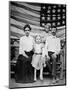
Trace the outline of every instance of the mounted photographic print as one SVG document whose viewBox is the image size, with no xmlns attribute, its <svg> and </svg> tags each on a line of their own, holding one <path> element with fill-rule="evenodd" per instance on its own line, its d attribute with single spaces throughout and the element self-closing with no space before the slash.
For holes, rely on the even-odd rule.
<svg viewBox="0 0 68 90">
<path fill-rule="evenodd" d="M 39 87 L 43 86 L 44 87 L 49 86 L 53 86 L 66 85 L 66 5 L 64 4 L 40 3 L 39 1 L 38 3 L 32 2 L 24 2 L 14 1 L 10 1 L 9 4 L 9 32 L 10 48 L 9 69 L 9 88 L 18 88 L 35 87 Z"/>
</svg>

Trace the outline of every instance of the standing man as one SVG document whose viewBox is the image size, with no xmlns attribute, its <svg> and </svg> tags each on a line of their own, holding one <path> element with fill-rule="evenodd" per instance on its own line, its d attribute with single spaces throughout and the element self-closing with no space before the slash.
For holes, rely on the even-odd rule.
<svg viewBox="0 0 68 90">
<path fill-rule="evenodd" d="M 44 36 L 42 40 L 44 42 L 45 42 L 47 37 L 51 35 L 50 31 L 51 33 L 51 25 L 52 24 L 48 23 L 44 26 L 44 32 L 45 30 L 44 35 Z"/>
<path fill-rule="evenodd" d="M 23 83 L 29 82 L 27 83 L 32 82 L 33 82 L 33 76 L 34 78 L 33 73 L 33 69 L 31 64 L 33 52 L 32 49 L 33 51 L 33 46 L 34 40 L 32 36 L 30 36 L 31 29 L 30 25 L 26 24 L 28 25 L 25 25 L 23 29 L 24 29 L 25 35 L 26 36 L 22 36 L 20 39 L 19 48 L 19 55 L 16 66 L 16 75 L 15 76 L 16 82 Z"/>
<path fill-rule="evenodd" d="M 42 40 L 45 44 L 46 46 L 44 47 L 47 47 L 47 42 L 46 41 L 47 37 L 51 36 L 52 35 L 51 32 L 51 25 L 52 24 L 48 23 L 44 26 L 45 30 L 44 28 L 45 33 L 44 34 L 44 38 Z M 49 59 L 51 58 L 47 57 L 48 58 L 46 62 L 46 64 L 50 73 L 51 73 L 51 68 Z M 47 48 L 45 48 L 44 53 L 46 52 Z"/>
<path fill-rule="evenodd" d="M 47 37 L 46 41 L 48 45 L 47 44 L 48 54 L 49 56 L 52 60 L 52 70 L 53 82 L 55 82 L 56 74 L 56 60 L 57 56 L 60 52 L 61 47 L 60 44 L 60 39 L 56 37 L 56 28 L 53 28 L 51 32 L 52 32 L 52 35 L 48 37 Z"/>
</svg>

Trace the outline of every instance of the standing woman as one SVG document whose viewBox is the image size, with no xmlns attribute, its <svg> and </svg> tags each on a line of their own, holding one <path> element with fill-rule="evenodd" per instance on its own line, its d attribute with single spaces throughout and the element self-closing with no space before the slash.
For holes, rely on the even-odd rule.
<svg viewBox="0 0 68 90">
<path fill-rule="evenodd" d="M 30 33 L 31 29 L 30 24 L 29 26 L 28 24 L 24 26 L 24 28 L 25 36 L 24 36 L 20 38 L 19 51 L 19 56 L 16 64 L 15 77 L 16 82 L 21 83 L 28 83 L 33 82 L 33 68 L 31 64 L 33 53 L 33 46 L 34 40 L 32 36 L 30 36 Z"/>
</svg>

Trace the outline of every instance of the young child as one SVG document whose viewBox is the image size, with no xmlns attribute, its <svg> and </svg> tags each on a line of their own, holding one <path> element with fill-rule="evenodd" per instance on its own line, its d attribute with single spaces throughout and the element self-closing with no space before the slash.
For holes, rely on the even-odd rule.
<svg viewBox="0 0 68 90">
<path fill-rule="evenodd" d="M 45 57 L 44 48 L 44 43 L 42 43 L 42 39 L 40 35 L 38 35 L 35 37 L 34 50 L 34 54 L 32 60 L 32 65 L 34 68 L 34 78 L 35 82 L 37 79 L 36 74 L 37 70 L 40 70 L 40 80 L 43 80 L 43 67 L 46 66 L 45 59 L 46 61 Z"/>
</svg>

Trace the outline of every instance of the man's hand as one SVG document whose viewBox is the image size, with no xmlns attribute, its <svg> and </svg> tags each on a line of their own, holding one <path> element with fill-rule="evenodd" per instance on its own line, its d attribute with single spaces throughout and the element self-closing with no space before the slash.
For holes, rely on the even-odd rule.
<svg viewBox="0 0 68 90">
<path fill-rule="evenodd" d="M 49 61 L 50 58 L 48 54 L 47 58 Z"/>
<path fill-rule="evenodd" d="M 51 57 L 56 58 L 57 57 L 55 53 L 51 55 L 53 56 Z"/>
</svg>

